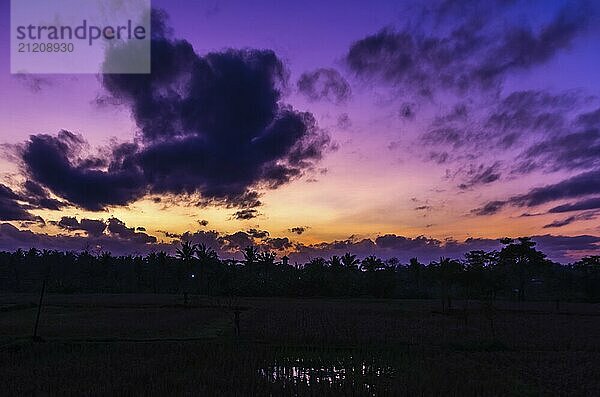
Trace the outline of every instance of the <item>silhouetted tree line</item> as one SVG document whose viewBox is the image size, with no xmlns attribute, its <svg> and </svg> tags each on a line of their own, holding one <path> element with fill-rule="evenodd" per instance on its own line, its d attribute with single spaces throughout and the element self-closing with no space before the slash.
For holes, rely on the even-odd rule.
<svg viewBox="0 0 600 397">
<path fill-rule="evenodd" d="M 329 258 L 315 258 L 302 265 L 291 265 L 285 256 L 279 262 L 273 252 L 262 252 L 253 246 L 243 249 L 243 260 L 220 259 L 215 251 L 202 245 L 183 242 L 174 257 L 162 252 L 141 256 L 113 256 L 109 253 L 94 255 L 87 251 L 79 253 L 30 249 L 30 251 L 0 252 L 0 289 L 5 292 L 33 292 L 39 290 L 42 280 L 46 279 L 47 291 L 58 293 L 181 293 L 187 303 L 188 294 L 258 296 L 309 296 L 401 298 L 439 298 L 445 308 L 452 308 L 453 299 L 482 299 L 553 300 L 557 302 L 571 300 L 600 302 L 600 256 L 590 256 L 568 265 L 562 265 L 548 260 L 529 238 L 502 239 L 503 247 L 500 251 L 470 251 L 460 260 L 444 258 L 425 264 L 414 258 L 407 264 L 395 259 L 382 260 L 372 255 L 361 260 L 349 253 Z"/>
</svg>

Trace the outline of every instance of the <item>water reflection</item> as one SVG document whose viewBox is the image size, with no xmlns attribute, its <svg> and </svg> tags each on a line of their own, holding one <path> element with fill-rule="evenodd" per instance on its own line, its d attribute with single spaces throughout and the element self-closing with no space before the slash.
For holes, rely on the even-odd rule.
<svg viewBox="0 0 600 397">
<path fill-rule="evenodd" d="M 335 364 L 329 363 L 317 362 L 300 358 L 291 358 L 279 360 L 267 367 L 260 370 L 260 375 L 272 381 L 276 381 L 281 380 L 296 383 L 304 383 L 309 386 L 321 383 L 332 384 L 339 384 L 345 381 L 351 381 L 361 383 L 366 389 L 370 389 L 372 384 L 368 381 L 378 377 L 392 377 L 394 371 L 392 367 L 376 365 L 362 361 L 355 361 L 351 358 L 346 362 L 337 361 Z"/>
</svg>

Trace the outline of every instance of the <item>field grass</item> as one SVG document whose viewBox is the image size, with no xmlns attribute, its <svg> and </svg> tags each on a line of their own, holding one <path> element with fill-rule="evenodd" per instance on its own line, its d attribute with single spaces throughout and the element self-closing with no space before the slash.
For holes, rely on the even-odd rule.
<svg viewBox="0 0 600 397">
<path fill-rule="evenodd" d="M 438 301 L 350 299 L 225 299 L 193 297 L 190 307 L 183 307 L 179 295 L 49 295 L 43 308 L 39 331 L 45 342 L 35 343 L 30 341 L 37 308 L 35 295 L 0 295 L 0 395 L 255 395 L 348 396 L 397 395 L 582 395 L 600 395 L 600 306 L 589 304 L 563 304 L 558 309 L 551 303 L 531 303 L 499 302 L 492 307 L 478 302 L 456 302 L 454 311 L 442 314 Z M 234 334 L 234 310 L 241 310 L 239 337 Z"/>
</svg>

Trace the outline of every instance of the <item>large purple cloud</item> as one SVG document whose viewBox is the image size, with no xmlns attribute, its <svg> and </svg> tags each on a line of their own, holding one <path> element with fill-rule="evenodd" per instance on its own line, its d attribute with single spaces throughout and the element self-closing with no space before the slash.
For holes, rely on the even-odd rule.
<svg viewBox="0 0 600 397">
<path fill-rule="evenodd" d="M 321 158 L 329 143 L 329 136 L 319 129 L 312 114 L 297 111 L 282 102 L 282 90 L 287 84 L 288 73 L 282 61 L 270 50 L 234 50 L 198 55 L 187 41 L 170 39 L 164 35 L 164 28 L 152 33 L 152 73 L 148 75 L 129 75 L 105 74 L 102 83 L 113 98 L 130 108 L 140 131 L 137 141 L 113 147 L 110 155 L 97 159 L 82 155 L 83 138 L 62 130 L 57 136 L 35 135 L 23 146 L 21 155 L 27 176 L 73 204 L 89 210 L 99 210 L 111 205 L 125 205 L 150 193 L 163 194 L 198 194 L 207 202 L 220 202 L 236 206 L 253 206 L 258 204 L 251 190 L 262 188 L 276 188 L 301 175 Z M 109 52 L 107 63 L 115 55 Z"/>
</svg>

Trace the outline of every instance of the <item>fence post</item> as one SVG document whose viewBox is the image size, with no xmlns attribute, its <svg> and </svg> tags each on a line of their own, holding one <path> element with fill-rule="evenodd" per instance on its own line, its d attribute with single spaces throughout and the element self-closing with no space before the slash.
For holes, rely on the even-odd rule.
<svg viewBox="0 0 600 397">
<path fill-rule="evenodd" d="M 240 336 L 240 312 L 242 312 L 238 309 L 235 309 L 234 314 L 234 324 L 236 338 Z"/>
<path fill-rule="evenodd" d="M 43 339 L 38 336 L 38 330 L 41 311 L 42 306 L 43 302 L 43 298 L 45 293 L 46 283 L 46 278 L 44 278 L 43 281 L 41 290 L 40 295 L 38 307 L 35 324 L 33 335 L 33 340 L 36 341 L 40 341 Z"/>
</svg>

